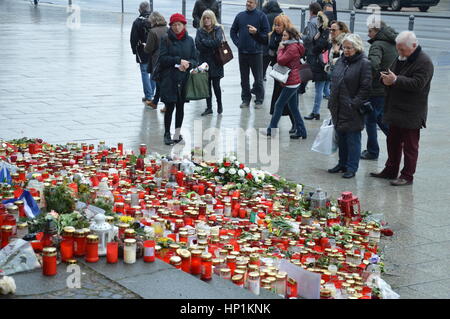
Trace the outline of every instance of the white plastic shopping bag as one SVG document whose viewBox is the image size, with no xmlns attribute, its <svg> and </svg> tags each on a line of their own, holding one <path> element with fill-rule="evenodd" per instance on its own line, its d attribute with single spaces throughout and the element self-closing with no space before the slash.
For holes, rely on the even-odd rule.
<svg viewBox="0 0 450 319">
<path fill-rule="evenodd" d="M 336 152 L 337 148 L 337 140 L 334 127 L 332 123 L 331 118 L 324 120 L 322 126 L 321 126 L 318 134 L 315 139 L 313 144 L 311 150 L 325 155 L 331 155 Z"/>
</svg>

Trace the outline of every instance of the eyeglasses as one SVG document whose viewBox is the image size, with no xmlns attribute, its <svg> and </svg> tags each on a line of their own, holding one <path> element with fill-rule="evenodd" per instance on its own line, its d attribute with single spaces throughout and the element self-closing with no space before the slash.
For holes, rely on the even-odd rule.
<svg viewBox="0 0 450 319">
<path fill-rule="evenodd" d="M 355 48 L 353 47 L 344 46 L 343 49 L 346 50 L 352 50 Z"/>
</svg>

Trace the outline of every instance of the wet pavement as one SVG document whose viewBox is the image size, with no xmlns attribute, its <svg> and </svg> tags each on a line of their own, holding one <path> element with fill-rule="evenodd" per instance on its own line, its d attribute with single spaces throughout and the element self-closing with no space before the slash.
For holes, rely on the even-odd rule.
<svg viewBox="0 0 450 319">
<path fill-rule="evenodd" d="M 141 102 L 142 92 L 139 69 L 131 52 L 129 41 L 129 34 L 135 14 L 123 14 L 81 7 L 81 24 L 79 29 L 69 29 L 66 24 L 68 15 L 65 6 L 42 3 L 36 8 L 27 1 L 0 0 L 0 137 L 7 139 L 22 137 L 39 137 L 51 143 L 63 143 L 74 141 L 93 143 L 103 140 L 112 145 L 123 141 L 128 148 L 137 149 L 138 144 L 145 143 L 150 150 L 166 154 L 174 150 L 162 143 L 163 130 L 163 114 L 158 111 L 146 109 Z M 369 173 L 382 168 L 387 156 L 384 137 L 379 135 L 381 153 L 378 161 L 362 161 L 355 179 L 345 180 L 339 176 L 327 174 L 326 169 L 336 165 L 337 155 L 325 156 L 309 151 L 322 121 L 306 122 L 308 140 L 289 140 L 290 122 L 284 116 L 280 123 L 279 153 L 272 153 L 272 161 L 279 157 L 278 169 L 272 171 L 291 180 L 305 184 L 310 189 L 319 185 L 335 199 L 344 190 L 352 191 L 360 198 L 362 209 L 382 214 L 395 233 L 393 237 L 384 239 L 386 272 L 384 279 L 404 298 L 450 298 L 450 222 L 449 218 L 450 152 L 448 145 L 450 135 L 448 106 L 450 81 L 450 29 L 446 19 L 417 18 L 415 26 L 420 43 L 436 65 L 429 102 L 428 128 L 421 131 L 420 154 L 414 185 L 396 188 L 385 182 L 368 177 Z M 187 137 L 199 126 L 193 121 L 200 121 L 203 128 L 218 127 L 223 132 L 231 128 L 265 128 L 270 120 L 269 109 L 273 82 L 270 78 L 265 82 L 266 96 L 263 109 L 239 109 L 240 95 L 238 60 L 234 58 L 225 68 L 225 77 L 222 81 L 224 112 L 222 116 L 213 115 L 206 118 L 199 117 L 205 106 L 205 101 L 192 102 L 185 105 L 185 118 L 182 134 Z M 300 110 L 303 116 L 311 111 L 315 88 L 310 84 L 306 93 L 300 97 Z M 224 6 L 224 22 L 227 35 L 234 15 L 243 8 L 236 6 Z M 388 17 L 382 18 L 399 31 L 407 28 L 407 17 Z M 174 10 L 168 1 L 157 2 L 162 6 L 158 8 L 154 7 L 168 18 Z M 355 30 L 366 39 L 365 19 L 356 19 Z M 293 20 L 300 22 L 298 10 L 286 10 Z M 329 113 L 324 99 L 321 109 L 321 118 L 326 118 Z M 247 158 L 249 166 L 259 166 L 263 164 L 260 157 L 256 163 Z M 348 21 L 348 14 L 342 13 L 342 20 Z M 189 19 L 189 33 L 194 33 Z M 133 284 L 125 286 L 132 291 Z M 247 144 L 247 153 L 252 145 Z M 124 293 L 122 297 L 132 297 Z M 363 146 L 366 140 L 363 133 Z"/>
</svg>

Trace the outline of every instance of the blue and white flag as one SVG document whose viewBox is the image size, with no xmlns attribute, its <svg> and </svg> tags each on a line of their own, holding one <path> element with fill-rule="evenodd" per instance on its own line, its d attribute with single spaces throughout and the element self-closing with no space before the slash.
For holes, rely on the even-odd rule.
<svg viewBox="0 0 450 319">
<path fill-rule="evenodd" d="M 5 204 L 13 203 L 18 200 L 22 200 L 24 203 L 24 209 L 26 214 L 28 218 L 34 218 L 38 216 L 41 212 L 38 205 L 34 199 L 33 198 L 30 192 L 26 190 L 24 190 L 22 194 L 17 198 L 6 200 L 3 201 L 3 204 L 7 205 Z"/>
<path fill-rule="evenodd" d="M 0 163 L 0 183 L 6 183 L 10 184 L 12 183 L 12 179 L 11 176 L 10 171 L 4 163 Z"/>
</svg>

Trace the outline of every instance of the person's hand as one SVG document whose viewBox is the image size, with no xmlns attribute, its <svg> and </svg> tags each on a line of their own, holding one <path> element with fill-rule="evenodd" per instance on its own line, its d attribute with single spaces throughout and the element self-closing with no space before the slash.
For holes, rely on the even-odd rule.
<svg viewBox="0 0 450 319">
<path fill-rule="evenodd" d="M 381 80 L 382 78 L 383 84 L 384 84 L 388 86 L 392 85 L 395 81 L 396 81 L 397 77 L 389 68 L 387 72 L 380 72 Z"/>
<path fill-rule="evenodd" d="M 314 35 L 314 40 L 318 40 L 321 34 L 320 32 L 317 32 L 315 36 Z"/>
<path fill-rule="evenodd" d="M 184 60 L 182 59 L 180 63 L 185 69 L 186 70 L 189 68 L 190 64 L 190 62 L 186 60 Z"/>
<path fill-rule="evenodd" d="M 279 44 L 278 50 L 283 49 L 284 49 L 285 46 L 284 45 L 281 41 Z"/>
<path fill-rule="evenodd" d="M 257 29 L 253 26 L 251 25 L 247 25 L 249 33 L 251 34 L 255 34 L 257 33 Z"/>
</svg>

